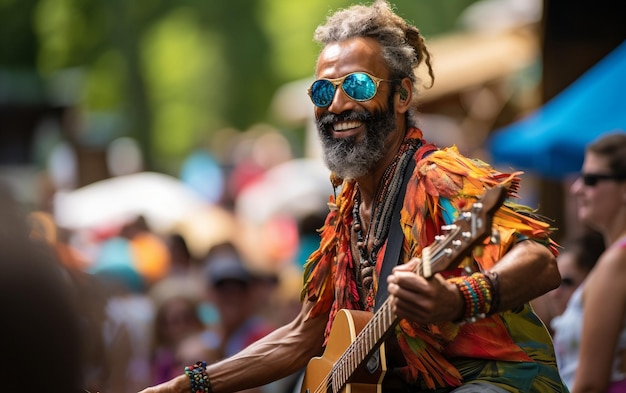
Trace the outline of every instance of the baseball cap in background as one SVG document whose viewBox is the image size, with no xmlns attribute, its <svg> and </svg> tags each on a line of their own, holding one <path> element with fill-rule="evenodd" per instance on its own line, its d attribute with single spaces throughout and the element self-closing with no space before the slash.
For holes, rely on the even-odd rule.
<svg viewBox="0 0 626 393">
<path fill-rule="evenodd" d="M 209 282 L 213 287 L 224 281 L 229 280 L 239 281 L 244 283 L 248 283 L 253 279 L 253 275 L 243 264 L 239 257 L 230 253 L 220 253 L 220 255 L 216 255 L 207 262 L 207 274 Z"/>
</svg>

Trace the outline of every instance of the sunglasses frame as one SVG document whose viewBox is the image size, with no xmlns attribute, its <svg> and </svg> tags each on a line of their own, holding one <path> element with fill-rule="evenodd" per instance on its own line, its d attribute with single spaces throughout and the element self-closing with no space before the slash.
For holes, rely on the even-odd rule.
<svg viewBox="0 0 626 393">
<path fill-rule="evenodd" d="M 595 187 L 600 181 L 607 180 L 621 181 L 626 180 L 626 175 L 608 174 L 581 173 L 580 178 L 585 186 L 591 187 Z"/>
<path fill-rule="evenodd" d="M 372 99 L 376 96 L 379 86 L 381 82 L 394 82 L 394 80 L 391 80 L 377 77 L 368 73 L 364 71 L 355 71 L 338 78 L 324 78 L 316 79 L 307 90 L 307 94 L 308 94 L 313 104 L 317 107 L 321 108 L 325 108 L 331 105 L 335 95 L 337 91 L 338 86 L 340 86 L 344 93 L 348 97 L 352 100 L 358 102 L 363 102 L 368 101 Z M 366 99 L 357 99 L 353 97 L 346 92 L 344 88 L 344 82 L 346 78 L 356 74 L 363 74 L 367 76 L 374 82 L 375 86 L 374 94 L 370 98 Z M 327 81 L 331 83 L 334 88 L 333 95 L 333 99 L 326 105 L 318 105 L 314 100 L 312 94 L 312 89 L 315 84 L 321 81 Z"/>
</svg>

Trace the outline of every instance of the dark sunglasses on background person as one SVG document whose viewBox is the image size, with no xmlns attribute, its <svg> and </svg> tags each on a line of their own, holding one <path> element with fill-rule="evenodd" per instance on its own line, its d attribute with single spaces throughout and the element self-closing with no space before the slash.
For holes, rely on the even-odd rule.
<svg viewBox="0 0 626 393">
<path fill-rule="evenodd" d="M 606 174 L 599 174 L 583 173 L 579 175 L 585 186 L 589 186 L 592 187 L 596 185 L 599 181 L 606 180 L 613 180 L 617 181 L 626 180 L 626 175 Z"/>
<path fill-rule="evenodd" d="M 563 277 L 561 281 L 561 287 L 572 287 L 575 285 L 574 280 L 574 279 L 567 277 Z"/>
<path fill-rule="evenodd" d="M 328 107 L 333 101 L 337 87 L 340 85 L 345 94 L 350 98 L 355 101 L 361 102 L 370 100 L 376 95 L 378 87 L 381 82 L 392 82 L 392 80 L 388 80 L 376 77 L 365 72 L 353 72 L 342 77 L 333 79 L 328 79 L 324 78 L 314 81 L 308 90 L 310 98 L 314 105 L 321 108 Z"/>
</svg>

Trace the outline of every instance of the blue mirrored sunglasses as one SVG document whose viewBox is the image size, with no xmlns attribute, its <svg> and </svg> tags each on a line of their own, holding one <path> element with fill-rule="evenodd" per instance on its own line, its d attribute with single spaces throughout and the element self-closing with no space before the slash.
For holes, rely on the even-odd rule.
<svg viewBox="0 0 626 393">
<path fill-rule="evenodd" d="M 376 95 L 378 87 L 381 82 L 390 82 L 392 81 L 376 77 L 365 72 L 354 72 L 339 78 L 331 79 L 319 79 L 314 82 L 307 91 L 314 105 L 321 108 L 329 106 L 333 101 L 337 87 L 341 85 L 342 89 L 347 96 L 353 100 L 360 102 L 370 100 Z"/>
<path fill-rule="evenodd" d="M 580 176 L 585 186 L 589 186 L 592 187 L 596 185 L 599 181 L 606 180 L 612 180 L 619 181 L 626 180 L 626 175 L 606 174 L 602 174 L 582 173 Z"/>
</svg>

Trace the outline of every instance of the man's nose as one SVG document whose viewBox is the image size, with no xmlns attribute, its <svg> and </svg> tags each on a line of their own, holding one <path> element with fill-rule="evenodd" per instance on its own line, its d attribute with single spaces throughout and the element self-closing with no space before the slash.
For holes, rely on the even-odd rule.
<svg viewBox="0 0 626 393">
<path fill-rule="evenodd" d="M 333 99 L 327 109 L 330 112 L 338 114 L 343 112 L 354 107 L 355 101 L 350 98 L 343 90 L 339 85 L 335 91 Z"/>
</svg>

